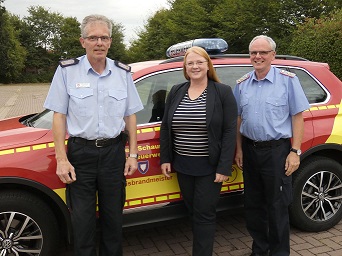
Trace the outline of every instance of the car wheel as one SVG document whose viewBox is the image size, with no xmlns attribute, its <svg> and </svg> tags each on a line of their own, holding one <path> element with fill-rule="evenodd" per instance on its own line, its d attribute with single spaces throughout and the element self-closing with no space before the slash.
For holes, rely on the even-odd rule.
<svg viewBox="0 0 342 256">
<path fill-rule="evenodd" d="M 56 219 L 50 208 L 40 199 L 26 192 L 14 191 L 0 191 L 0 256 L 48 256 L 55 255 L 59 240 L 58 227 Z"/>
<path fill-rule="evenodd" d="M 342 165 L 331 159 L 324 157 L 312 157 L 302 164 L 293 177 L 293 201 L 290 207 L 290 219 L 292 224 L 299 229 L 312 232 L 323 231 L 331 228 L 341 220 L 342 216 Z"/>
</svg>

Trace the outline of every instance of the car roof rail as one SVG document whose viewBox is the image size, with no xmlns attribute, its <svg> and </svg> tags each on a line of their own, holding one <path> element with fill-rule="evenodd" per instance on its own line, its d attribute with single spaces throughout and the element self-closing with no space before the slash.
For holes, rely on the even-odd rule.
<svg viewBox="0 0 342 256">
<path fill-rule="evenodd" d="M 211 55 L 210 53 L 210 57 L 211 59 L 230 58 L 248 58 L 250 57 L 249 54 L 219 54 Z M 301 57 L 289 55 L 276 55 L 275 57 L 276 59 L 293 60 L 305 61 L 309 61 L 310 60 Z M 178 56 L 180 57 L 176 57 L 164 60 L 159 64 L 163 64 L 176 62 L 183 61 L 184 57 L 185 56 Z"/>
</svg>

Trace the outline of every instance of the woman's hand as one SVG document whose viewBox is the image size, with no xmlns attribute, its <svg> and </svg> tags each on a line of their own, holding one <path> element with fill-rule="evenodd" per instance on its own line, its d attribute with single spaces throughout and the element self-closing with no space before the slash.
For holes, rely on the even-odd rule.
<svg viewBox="0 0 342 256">
<path fill-rule="evenodd" d="M 169 163 L 163 163 L 161 166 L 161 170 L 163 175 L 169 178 L 170 177 L 171 169 L 171 164 Z"/>
</svg>

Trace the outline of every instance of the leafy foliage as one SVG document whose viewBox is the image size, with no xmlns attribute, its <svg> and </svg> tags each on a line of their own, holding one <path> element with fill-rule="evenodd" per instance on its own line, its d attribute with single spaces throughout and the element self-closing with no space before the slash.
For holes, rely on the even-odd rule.
<svg viewBox="0 0 342 256">
<path fill-rule="evenodd" d="M 9 15 L 1 5 L 0 8 L 0 43 L 1 47 L 0 56 L 1 61 L 0 78 L 0 83 L 8 83 L 17 81 L 19 77 L 24 66 L 24 61 L 26 53 L 25 49 L 22 47 L 16 37 L 18 35 L 15 31 L 13 26 L 11 26 L 10 19 Z M 4 1 L 0 1 L 0 5 L 1 3 Z"/>
<path fill-rule="evenodd" d="M 111 46 L 108 52 L 108 57 L 123 62 L 127 62 L 126 50 L 125 45 L 123 42 L 124 40 L 124 32 L 123 34 L 124 29 L 122 25 L 122 24 L 112 21 L 113 25 L 112 34 L 112 41 Z"/>
<path fill-rule="evenodd" d="M 327 62 L 330 66 L 332 71 L 342 80 L 342 65 L 341 67 L 342 59 L 342 8 L 333 13 L 329 16 L 321 18 L 311 18 L 297 28 L 299 29 L 294 33 L 292 42 L 289 48 L 291 49 L 291 54 L 298 55 L 314 61 Z"/>
<path fill-rule="evenodd" d="M 263 34 L 270 36 L 277 42 L 277 54 L 292 54 L 318 61 L 328 62 L 332 70 L 341 77 L 341 18 L 340 11 L 342 7 L 342 0 L 222 0 L 168 0 L 169 7 L 158 10 L 148 18 L 143 27 L 137 31 L 137 39 L 133 40 L 127 49 L 124 43 L 124 26 L 113 21 L 112 44 L 107 56 L 126 63 L 165 58 L 165 51 L 171 45 L 196 38 L 217 37 L 225 39 L 229 45 L 228 53 L 247 53 L 250 40 L 256 35 Z M 79 43 L 80 31 L 80 24 L 75 17 L 63 17 L 60 13 L 52 12 L 40 6 L 32 6 L 28 8 L 29 15 L 21 19 L 15 15 L 10 15 L 2 5 L 5 0 L 0 0 L 0 36 L 2 68 L 0 72 L 0 82 L 49 82 L 60 59 L 77 57 L 86 53 Z"/>
<path fill-rule="evenodd" d="M 80 36 L 80 24 L 77 20 L 77 19 L 72 17 L 68 17 L 64 19 L 60 29 L 60 39 L 58 43 L 54 44 L 55 51 L 57 51 L 59 56 L 60 56 L 60 59 L 64 59 L 75 58 L 77 57 L 85 54 L 85 50 L 82 48 L 79 40 Z"/>
</svg>

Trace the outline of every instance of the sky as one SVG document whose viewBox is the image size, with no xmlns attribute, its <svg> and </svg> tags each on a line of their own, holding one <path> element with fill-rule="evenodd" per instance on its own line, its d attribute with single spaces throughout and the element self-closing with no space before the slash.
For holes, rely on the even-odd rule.
<svg viewBox="0 0 342 256">
<path fill-rule="evenodd" d="M 7 11 L 13 14 L 17 15 L 21 18 L 28 16 L 28 7 L 33 6 L 41 6 L 50 11 L 51 12 L 57 12 L 61 14 L 65 17 L 76 17 L 80 23 L 84 17 L 90 14 L 101 14 L 106 16 L 117 23 L 121 23 L 124 28 L 125 43 L 128 44 L 133 39 L 137 38 L 136 32 L 142 29 L 148 18 L 152 16 L 158 10 L 162 8 L 168 8 L 167 0 L 5 0 L 3 4 Z"/>
</svg>

